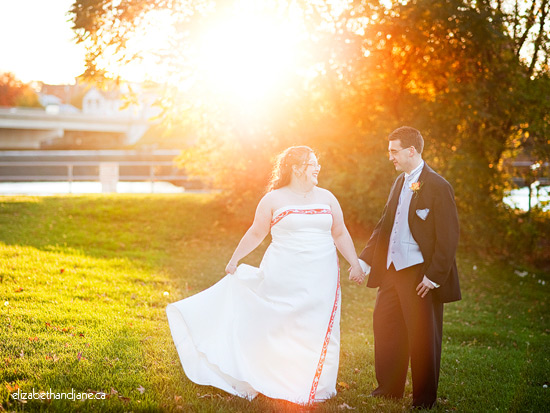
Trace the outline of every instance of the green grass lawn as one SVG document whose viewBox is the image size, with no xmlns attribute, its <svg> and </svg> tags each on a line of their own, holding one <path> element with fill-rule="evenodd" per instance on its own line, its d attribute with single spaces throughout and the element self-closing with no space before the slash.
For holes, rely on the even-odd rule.
<svg viewBox="0 0 550 413">
<path fill-rule="evenodd" d="M 290 404 L 261 397 L 249 402 L 209 387 L 195 385 L 185 378 L 172 342 L 164 311 L 166 305 L 205 289 L 223 276 L 225 265 L 252 218 L 253 207 L 239 217 L 227 213 L 221 203 L 206 195 L 96 195 L 49 197 L 0 197 L 0 410 L 105 411 L 277 412 L 305 410 Z M 550 404 L 550 371 L 549 274 L 529 272 L 521 278 L 512 267 L 486 263 L 461 256 L 459 264 L 464 300 L 446 306 L 443 354 L 438 407 L 434 411 L 484 412 L 489 411 L 548 411 Z M 403 401 L 387 402 L 366 398 L 375 385 L 373 358 L 372 314 L 376 291 L 347 282 L 346 264 L 342 258 L 342 336 L 338 396 L 314 408 L 318 412 L 357 411 L 397 412 L 410 408 L 410 383 Z M 82 401 L 63 400 L 15 402 L 9 394 L 18 390 L 22 392 L 106 392 L 107 399 Z M 259 264 L 266 242 L 244 262 Z M 355 239 L 358 251 L 366 241 L 365 236 Z"/>
</svg>

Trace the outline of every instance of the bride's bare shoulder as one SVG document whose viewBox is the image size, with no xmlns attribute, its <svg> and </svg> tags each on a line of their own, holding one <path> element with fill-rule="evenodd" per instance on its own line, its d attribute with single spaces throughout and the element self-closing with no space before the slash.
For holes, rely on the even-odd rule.
<svg viewBox="0 0 550 413">
<path fill-rule="evenodd" d="M 285 201 L 284 191 L 282 187 L 281 189 L 276 189 L 269 192 L 265 194 L 260 202 L 267 207 L 272 210 L 276 209 L 278 205 Z"/>
<path fill-rule="evenodd" d="M 317 191 L 319 202 L 324 203 L 325 203 L 331 206 L 331 209 L 335 210 L 335 209 L 339 208 L 339 203 L 337 199 L 332 193 L 332 192 L 328 190 L 323 188 L 317 187 L 318 193 Z"/>
<path fill-rule="evenodd" d="M 318 187 L 317 188 L 317 193 L 320 198 L 321 196 L 321 200 L 328 202 L 329 201 L 335 201 L 336 199 L 336 197 L 328 190 L 324 188 Z"/>
<path fill-rule="evenodd" d="M 288 192 L 289 192 L 287 187 L 283 187 L 276 189 L 272 190 L 265 195 L 267 197 L 275 203 L 283 201 L 287 199 L 288 199 Z"/>
</svg>

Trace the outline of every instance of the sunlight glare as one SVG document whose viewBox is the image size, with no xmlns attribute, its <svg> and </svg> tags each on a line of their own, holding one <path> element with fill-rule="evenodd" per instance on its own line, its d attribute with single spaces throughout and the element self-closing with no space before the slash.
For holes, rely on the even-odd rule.
<svg viewBox="0 0 550 413">
<path fill-rule="evenodd" d="M 174 21 L 174 17 L 168 10 L 154 10 L 143 17 L 141 24 L 137 27 L 135 35 L 128 40 L 127 45 L 128 55 L 142 57 L 130 62 L 122 62 L 112 63 L 109 67 L 114 73 L 118 73 L 123 79 L 136 82 L 151 81 L 155 81 L 161 83 L 167 79 L 170 74 L 168 68 L 162 64 L 161 56 L 169 54 L 170 40 L 175 35 Z"/>
<path fill-rule="evenodd" d="M 300 36 L 298 25 L 272 16 L 240 10 L 205 29 L 198 44 L 198 61 L 199 69 L 216 93 L 223 93 L 239 99 L 243 102 L 256 102 L 261 99 L 268 98 L 271 93 L 286 82 L 297 67 L 298 47 Z"/>
</svg>

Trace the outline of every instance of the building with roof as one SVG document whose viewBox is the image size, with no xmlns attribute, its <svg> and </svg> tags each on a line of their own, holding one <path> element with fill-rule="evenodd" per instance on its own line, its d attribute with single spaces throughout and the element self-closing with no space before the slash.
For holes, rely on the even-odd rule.
<svg viewBox="0 0 550 413">
<path fill-rule="evenodd" d="M 102 91 L 92 86 L 85 88 L 75 85 L 43 85 L 39 97 L 44 109 L 28 108 L 0 108 L 0 149 L 121 149 L 135 144 L 145 133 L 152 124 L 151 119 L 161 111 L 153 105 L 155 98 L 150 92 L 142 94 L 136 93 L 137 99 L 130 105 L 126 105 L 123 99 L 123 91 L 118 90 Z M 81 110 L 70 103 L 77 98 L 79 93 L 83 94 Z"/>
</svg>

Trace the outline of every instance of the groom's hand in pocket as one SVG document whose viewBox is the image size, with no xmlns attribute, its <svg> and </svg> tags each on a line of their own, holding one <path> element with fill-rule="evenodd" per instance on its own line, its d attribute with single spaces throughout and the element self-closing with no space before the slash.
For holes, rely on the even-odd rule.
<svg viewBox="0 0 550 413">
<path fill-rule="evenodd" d="M 424 275 L 423 279 L 418 285 L 416 289 L 418 295 L 422 298 L 423 298 L 427 295 L 429 291 L 435 288 L 435 287 L 431 281 Z"/>
</svg>

